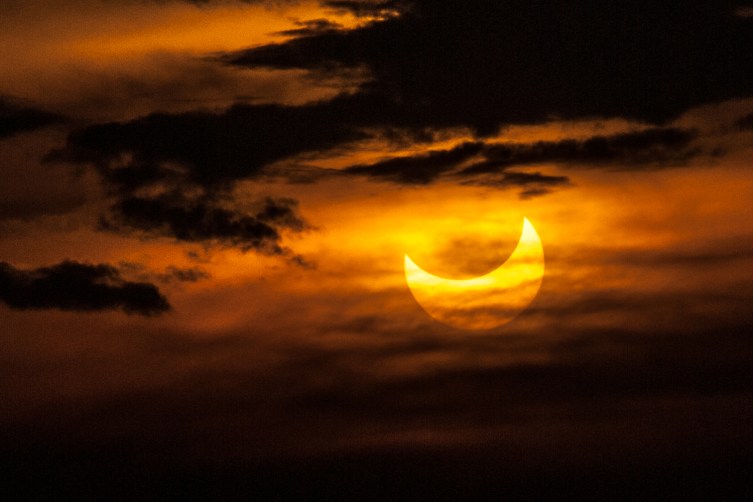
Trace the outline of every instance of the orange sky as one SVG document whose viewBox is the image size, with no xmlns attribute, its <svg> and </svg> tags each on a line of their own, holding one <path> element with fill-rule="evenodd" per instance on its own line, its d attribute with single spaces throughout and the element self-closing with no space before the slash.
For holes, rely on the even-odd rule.
<svg viewBox="0 0 753 502">
<path fill-rule="evenodd" d="M 308 458 L 342 453 L 458 447 L 474 453 L 494 444 L 516 459 L 521 450 L 535 472 L 580 472 L 606 456 L 608 466 L 662 464 L 688 450 L 691 458 L 732 458 L 749 446 L 750 393 L 739 370 L 750 361 L 750 303 L 753 299 L 753 129 L 738 125 L 753 112 L 753 96 L 696 104 L 663 123 L 612 114 L 501 122 L 495 133 L 480 134 L 473 123 L 455 124 L 451 109 L 443 127 L 388 124 L 392 117 L 362 123 L 363 136 L 274 157 L 261 169 L 212 185 L 169 176 L 129 192 L 94 161 L 71 159 L 77 132 L 121 123 L 125 147 L 103 140 L 102 152 L 120 155 L 118 162 L 150 165 L 151 137 L 141 151 L 137 131 L 153 112 L 183 118 L 196 114 L 222 118 L 232 104 L 279 106 L 283 110 L 322 106 L 344 96 L 358 96 L 384 67 L 291 68 L 220 63 L 216 57 L 293 39 L 280 33 L 325 18 L 349 30 L 367 29 L 375 19 L 309 2 L 210 3 L 77 0 L 59 5 L 39 0 L 0 6 L 0 105 L 38 109 L 63 116 L 49 125 L 1 136 L 0 261 L 22 271 L 50 267 L 65 260 L 113 266 L 123 280 L 152 284 L 170 301 L 171 311 L 155 316 L 128 315 L 117 308 L 88 312 L 0 306 L 0 392 L 6 405 L 0 423 L 7 438 L 2 452 L 41 450 L 48 444 L 67 452 L 105 451 L 120 438 L 131 456 L 144 449 L 149 466 L 183 457 L 196 465 Z M 418 304 L 405 284 L 404 255 L 441 277 L 468 278 L 487 273 L 503 263 L 515 249 L 524 216 L 535 226 L 543 244 L 546 265 L 540 292 L 513 322 L 487 332 L 466 332 L 436 322 Z M 192 240 L 135 227 L 104 231 L 101 222 L 122 198 L 167 192 L 254 215 L 264 198 L 294 201 L 306 228 L 279 226 L 281 251 L 247 248 L 217 238 Z M 470 178 L 461 170 L 508 148 L 512 156 L 568 141 L 580 145 L 595 137 L 607 141 L 651 133 L 655 128 L 691 131 L 685 156 L 662 161 L 546 158 L 499 170 L 568 180 L 526 195 L 527 184 L 491 184 L 489 173 Z M 414 182 L 369 173 L 368 168 L 400 158 L 436 156 L 475 142 L 482 146 L 434 180 Z M 155 163 L 181 177 L 194 168 L 177 160 L 157 158 Z M 177 278 L 176 270 L 197 273 L 195 280 Z M 664 154 L 664 145 L 646 147 L 651 155 Z M 54 151 L 69 153 L 64 162 L 52 160 Z M 227 135 L 243 137 L 247 130 L 226 130 Z"/>
</svg>

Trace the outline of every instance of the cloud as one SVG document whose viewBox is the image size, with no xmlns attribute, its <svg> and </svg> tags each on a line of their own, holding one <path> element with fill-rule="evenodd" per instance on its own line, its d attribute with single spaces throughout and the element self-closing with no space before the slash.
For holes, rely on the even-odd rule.
<svg viewBox="0 0 753 502">
<path fill-rule="evenodd" d="M 735 124 L 739 129 L 744 130 L 753 130 L 753 112 L 737 120 Z"/>
<path fill-rule="evenodd" d="M 185 268 L 180 268 L 173 266 L 168 266 L 162 277 L 162 281 L 169 282 L 175 281 L 184 282 L 198 282 L 207 279 L 211 277 L 209 273 L 203 269 L 197 267 Z"/>
<path fill-rule="evenodd" d="M 463 182 L 463 184 L 495 187 L 500 188 L 521 188 L 519 195 L 521 199 L 527 199 L 548 194 L 555 189 L 570 186 L 570 179 L 566 176 L 549 175 L 538 172 L 505 171 L 495 176 L 482 178 Z"/>
<path fill-rule="evenodd" d="M 559 141 L 542 141 L 531 143 L 517 143 L 489 145 L 484 152 L 484 160 L 466 168 L 462 174 L 473 174 L 498 172 L 512 166 L 521 166 L 545 163 L 556 163 L 567 164 L 575 167 L 579 165 L 619 165 L 621 169 L 633 169 L 637 167 L 658 166 L 685 161 L 701 152 L 691 147 L 691 142 L 696 136 L 696 132 L 675 128 L 652 128 L 643 131 L 624 133 L 608 136 L 596 136 L 583 140 L 568 139 Z"/>
<path fill-rule="evenodd" d="M 258 4 L 270 6 L 281 6 L 299 3 L 301 0 L 172 0 L 183 2 L 190 3 L 202 6 L 212 4 L 228 4 L 235 3 Z M 156 2 L 162 2 L 165 0 L 153 0 Z"/>
<path fill-rule="evenodd" d="M 526 337 L 519 322 L 486 336 L 464 337 L 428 321 L 417 330 L 395 318 L 397 305 L 374 296 L 373 288 L 357 294 L 341 285 L 323 295 L 320 288 L 294 300 L 298 308 L 280 304 L 268 322 L 216 330 L 211 337 L 187 336 L 191 328 L 151 326 L 121 339 L 115 350 L 97 337 L 74 332 L 54 359 L 47 344 L 20 363 L 1 366 L 18 383 L 17 399 L 30 408 L 18 426 L 7 417 L 6 444 L 17 446 L 8 457 L 13 480 L 35 479 L 43 471 L 49 493 L 60 493 L 61 484 L 79 495 L 79 485 L 109 493 L 113 479 L 138 480 L 134 498 L 150 483 L 162 494 L 210 483 L 205 493 L 289 493 L 292 500 L 311 487 L 312 479 L 341 494 L 343 469 L 383 497 L 405 492 L 400 476 L 406 468 L 428 462 L 422 482 L 439 495 L 464 484 L 447 480 L 452 473 L 475 489 L 487 483 L 508 494 L 496 481 L 525 478 L 536 487 L 554 479 L 566 487 L 582 483 L 584 492 L 592 493 L 591 479 L 603 490 L 602 473 L 631 473 L 618 488 L 655 494 L 656 480 L 666 476 L 665 464 L 718 480 L 714 487 L 749 487 L 749 450 L 753 348 L 750 343 L 750 282 L 728 295 L 689 287 L 684 280 L 664 282 L 655 294 L 643 294 L 630 287 L 598 290 L 588 297 L 556 290 L 542 306 L 556 308 L 547 322 L 535 323 Z M 480 451 L 515 452 L 524 460 L 510 473 Z M 40 398 L 27 388 L 40 378 L 48 379 L 52 397 Z M 322 468 L 317 477 L 293 463 L 301 457 Z M 87 482 L 73 485 L 59 472 L 62 464 Z M 370 306 L 363 317 L 346 306 L 357 298 Z M 61 407 L 55 390 L 64 386 L 74 397 Z M 658 485 L 689 489 L 685 476 Z M 87 357 L 82 361 L 68 361 L 71 345 Z M 708 310 L 710 297 L 726 305 L 724 311 Z M 360 453 L 383 467 L 354 461 Z M 277 463 L 274 477 L 259 466 Z M 638 270 L 628 274 L 642 283 L 647 276 Z M 641 265 L 654 270 L 663 257 Z M 56 330 L 42 320 L 42 334 Z M 264 296 L 273 306 L 277 301 L 274 294 Z M 334 454 L 344 455 L 341 464 L 332 460 Z M 728 270 L 745 270 L 741 262 Z M 707 440 L 699 440 L 699 423 Z M 395 452 L 388 462 L 380 455 Z M 326 475 L 337 465 L 337 476 Z"/>
<path fill-rule="evenodd" d="M 511 171 L 510 168 L 552 163 L 562 164 L 570 167 L 591 166 L 613 167 L 619 165 L 621 169 L 644 169 L 676 164 L 702 153 L 691 145 L 697 134 L 693 131 L 675 128 L 652 128 L 644 130 L 605 136 L 595 136 L 585 139 L 569 139 L 558 141 L 544 141 L 529 143 L 502 143 L 466 142 L 450 149 L 433 151 L 411 156 L 395 157 L 367 165 L 357 165 L 346 168 L 344 173 L 363 175 L 400 184 L 411 185 L 429 184 L 440 179 L 452 179 L 464 184 L 504 187 L 522 187 L 521 196 L 526 198 L 545 194 L 555 188 L 567 186 L 570 182 L 568 177 L 544 174 L 540 172 Z"/>
<path fill-rule="evenodd" d="M 658 3 L 647 1 L 616 5 L 586 1 L 564 4 L 552 0 L 532 3 L 522 0 L 495 3 L 477 0 L 464 3 L 462 8 L 447 0 L 400 1 L 404 14 L 348 31 L 328 32 L 253 48 L 225 56 L 225 62 L 243 67 L 298 68 L 319 71 L 341 67 L 366 69 L 373 79 L 359 91 L 379 103 L 378 108 L 354 110 L 356 122 L 371 123 L 386 111 L 395 125 L 432 127 L 467 126 L 484 135 L 508 124 L 540 122 L 550 117 L 621 117 L 657 123 L 668 121 L 691 107 L 753 94 L 753 81 L 749 78 L 752 62 L 747 47 L 753 45 L 753 26 L 732 16 L 735 2 L 675 1 Z M 357 10 L 357 5 L 347 2 L 338 4 Z"/>
<path fill-rule="evenodd" d="M 358 132 L 345 127 L 325 129 L 318 126 L 322 109 L 317 105 L 290 107 L 275 105 L 246 106 L 237 105 L 224 112 L 193 112 L 174 115 L 154 114 L 130 122 L 99 124 L 71 133 L 65 148 L 50 153 L 45 160 L 90 164 L 94 167 L 115 199 L 108 213 L 101 218 L 101 229 L 126 233 L 135 231 L 151 237 L 170 237 L 180 241 L 222 245 L 274 254 L 289 255 L 288 250 L 281 246 L 281 230 L 300 232 L 306 228 L 306 223 L 297 211 L 297 201 L 287 198 L 267 198 L 257 202 L 258 211 L 249 213 L 231 207 L 232 198 L 231 190 L 236 181 L 261 177 L 267 164 L 302 151 L 330 147 L 345 139 L 362 137 Z"/>
<path fill-rule="evenodd" d="M 64 148 L 51 153 L 48 159 L 93 164 L 108 182 L 121 188 L 132 189 L 165 180 L 179 179 L 202 187 L 212 187 L 258 176 L 267 164 L 304 152 L 325 149 L 366 137 L 345 120 L 346 110 L 337 108 L 337 100 L 326 105 L 319 103 L 301 106 L 261 105 L 237 105 L 218 113 L 198 111 L 179 114 L 152 114 L 129 122 L 100 124 L 88 127 L 71 134 Z"/>
<path fill-rule="evenodd" d="M 9 137 L 21 132 L 32 131 L 52 125 L 66 121 L 63 116 L 38 109 L 21 105 L 14 103 L 7 98 L 0 96 L 0 139 Z"/>
<path fill-rule="evenodd" d="M 235 246 L 245 251 L 253 250 L 273 254 L 286 254 L 287 250 L 280 245 L 281 236 L 279 230 L 284 228 L 300 231 L 305 228 L 305 223 L 295 210 L 296 202 L 290 199 L 265 199 L 262 208 L 253 214 L 227 208 L 215 199 L 207 197 L 191 199 L 175 192 L 153 197 L 123 196 L 111 207 L 111 215 L 101 218 L 101 227 L 106 230 L 124 233 L 139 232 L 152 237 L 170 237 L 180 241 L 214 243 L 229 246 Z"/>
<path fill-rule="evenodd" d="M 323 4 L 337 11 L 347 11 L 352 13 L 358 17 L 383 18 L 397 15 L 406 8 L 406 2 L 399 0 L 325 0 Z"/>
<path fill-rule="evenodd" d="M 272 165 L 297 156 L 327 151 L 394 131 L 404 131 L 417 137 L 430 137 L 432 131 L 458 127 L 469 127 L 479 138 L 497 133 L 502 126 L 571 118 L 618 117 L 658 123 L 667 121 L 691 107 L 753 93 L 747 46 L 753 45 L 753 28 L 735 18 L 724 5 L 696 2 L 667 5 L 644 1 L 637 5 L 603 5 L 584 1 L 564 7 L 557 2 L 469 2 L 461 9 L 453 2 L 364 2 L 362 7 L 372 11 L 396 9 L 401 12 L 350 30 L 335 29 L 326 19 L 310 22 L 291 40 L 221 55 L 218 61 L 232 67 L 309 71 L 313 79 L 366 73 L 370 79 L 330 99 L 293 106 L 281 104 L 238 104 L 223 111 L 198 111 L 170 114 L 157 112 L 134 120 L 93 125 L 71 133 L 65 146 L 50 154 L 48 159 L 93 165 L 117 197 L 108 229 L 136 229 L 189 241 L 207 240 L 262 250 L 274 249 L 280 235 L 274 225 L 213 205 L 218 193 L 228 194 L 236 182 L 278 175 Z M 345 171 L 404 184 L 426 184 L 451 175 L 457 182 L 522 187 L 524 197 L 539 195 L 569 182 L 564 177 L 538 172 L 508 172 L 509 167 L 549 163 L 590 166 L 628 164 L 631 168 L 677 164 L 699 153 L 691 145 L 695 132 L 664 126 L 643 131 L 578 140 L 513 144 L 485 144 L 478 153 L 475 141 L 454 149 L 354 166 Z M 140 192 L 197 190 L 201 197 L 147 196 Z M 329 7 L 359 12 L 361 6 L 348 2 L 328 2 Z M 190 228 L 181 223 L 187 219 L 198 225 Z"/>
<path fill-rule="evenodd" d="M 60 141 L 60 131 L 48 130 L 3 139 L 0 151 L 0 224 L 13 220 L 30 220 L 38 217 L 68 213 L 80 207 L 86 202 L 89 190 L 95 180 L 92 176 L 82 175 L 79 169 L 50 169 L 50 166 L 41 164 L 40 159 L 53 143 Z"/>
<path fill-rule="evenodd" d="M 427 184 L 434 181 L 444 173 L 455 168 L 462 163 L 480 152 L 483 147 L 483 143 L 475 142 L 467 142 L 448 150 L 439 150 L 413 156 L 397 157 L 385 160 L 369 165 L 357 165 L 345 169 L 345 173 L 365 175 L 404 184 Z"/>
<path fill-rule="evenodd" d="M 397 12 L 405 7 L 405 2 L 398 0 L 323 0 L 322 4 L 337 11 L 348 11 L 359 17 L 379 17 Z M 238 2 L 236 3 L 259 4 L 270 6 L 281 6 L 300 3 L 300 0 L 173 0 L 176 1 L 182 1 L 194 4 L 201 5 L 229 3 Z M 161 2 L 165 0 L 153 0 Z"/>
<path fill-rule="evenodd" d="M 300 28 L 286 30 L 279 33 L 283 35 L 299 37 L 306 36 L 312 36 L 340 30 L 344 28 L 339 24 L 322 18 L 311 20 L 294 22 Z"/>
<path fill-rule="evenodd" d="M 244 335 L 198 342 L 179 335 L 173 342 L 156 332 L 136 375 L 170 375 L 135 386 L 130 378 L 119 391 L 101 395 L 86 392 L 76 405 L 33 413 L 19 433 L 20 458 L 38 460 L 57 447 L 63 459 L 73 458 L 84 479 L 100 480 L 102 472 L 152 481 L 168 494 L 188 478 L 192 491 L 196 480 L 215 472 L 211 494 L 268 489 L 270 494 L 289 493 L 291 500 L 310 489 L 312 481 L 331 485 L 333 496 L 342 492 L 341 468 L 354 469 L 380 497 L 389 498 L 392 489 L 405 493 L 400 476 L 408 466 L 429 461 L 421 486 L 455 487 L 452 474 L 475 485 L 509 479 L 508 466 L 479 454 L 484 451 L 515 452 L 524 459 L 512 475 L 559 479 L 567 486 L 603 471 L 621 473 L 632 470 L 637 480 L 656 472 L 657 465 L 686 466 L 697 462 L 697 471 L 707 474 L 722 458 L 726 463 L 749 449 L 746 441 L 750 414 L 751 355 L 747 332 L 719 329 L 675 336 L 658 333 L 646 337 L 600 329 L 572 338 L 538 332 L 534 342 L 545 355 L 537 362 L 506 363 L 510 353 L 519 353 L 521 343 L 512 336 L 416 340 L 416 333 L 393 333 L 402 341 L 390 346 L 313 344 L 282 348 L 275 336 L 265 336 L 279 358 L 274 365 L 248 363 L 266 347 Z M 404 361 L 422 357 L 439 362 L 430 370 L 381 376 Z M 352 465 L 359 453 L 373 460 L 388 452 L 395 454 L 376 480 L 371 463 Z M 58 472 L 61 464 L 56 456 L 54 461 L 20 463 L 48 472 Z M 302 457 L 323 468 L 319 477 L 291 462 Z M 460 352 L 468 356 L 466 365 L 443 364 L 443 355 Z M 277 475 L 269 479 L 255 469 L 270 462 L 279 462 Z M 196 466 L 196 477 L 177 475 L 176 467 Z M 749 487 L 746 468 L 733 478 Z M 739 350 L 738 357 L 730 360 L 720 347 Z M 239 464 L 243 470 L 228 482 L 228 473 Z M 698 441 L 699 423 L 710 441 Z M 173 423 L 191 426 L 164 427 L 165 416 Z M 644 490 L 655 494 L 654 477 Z M 332 463 L 336 452 L 344 456 L 342 463 Z M 327 476 L 333 464 L 339 467 L 336 476 Z M 686 479 L 670 481 L 686 489 Z M 95 362 L 107 370 L 110 359 Z M 463 452 L 458 458 L 448 457 L 451 451 Z M 633 494 L 638 488 L 625 481 Z"/>
<path fill-rule="evenodd" d="M 193 283 L 206 280 L 211 278 L 211 274 L 206 270 L 200 267 L 191 267 L 183 268 L 172 265 L 165 268 L 163 272 L 159 272 L 149 269 L 144 265 L 139 263 L 126 261 L 121 261 L 118 265 L 119 272 L 127 276 L 133 277 L 140 281 L 156 281 L 167 284 L 176 283 Z"/>
<path fill-rule="evenodd" d="M 94 265 L 84 264 L 71 261 L 65 261 L 56 265 L 30 270 L 20 270 L 5 262 L 0 262 L 0 300 L 14 310 L 56 309 L 72 311 L 96 311 L 120 309 L 127 313 L 148 316 L 164 313 L 171 308 L 167 300 L 154 285 L 149 283 L 124 281 L 115 267 L 106 264 Z"/>
</svg>

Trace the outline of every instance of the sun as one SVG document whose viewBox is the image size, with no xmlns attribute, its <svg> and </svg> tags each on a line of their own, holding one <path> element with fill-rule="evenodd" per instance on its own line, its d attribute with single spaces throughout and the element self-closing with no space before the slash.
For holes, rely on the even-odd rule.
<svg viewBox="0 0 753 502">
<path fill-rule="evenodd" d="M 437 320 L 452 327 L 469 330 L 488 330 L 508 323 L 528 307 L 539 291 L 544 273 L 544 259 L 543 246 L 535 229 L 528 219 L 524 217 L 523 228 L 518 245 L 506 262 L 493 271 L 481 276 L 463 280 L 442 278 L 427 272 L 414 263 L 409 256 L 405 255 L 405 277 L 410 290 L 416 300 L 428 314 Z"/>
</svg>

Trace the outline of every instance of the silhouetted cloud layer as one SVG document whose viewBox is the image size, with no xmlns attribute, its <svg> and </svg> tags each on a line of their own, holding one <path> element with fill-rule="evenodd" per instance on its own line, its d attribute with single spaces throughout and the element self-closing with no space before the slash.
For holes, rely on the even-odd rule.
<svg viewBox="0 0 753 502">
<path fill-rule="evenodd" d="M 21 132 L 30 131 L 63 122 L 64 118 L 60 115 L 29 107 L 18 105 L 0 96 L 0 139 L 8 137 Z"/>
<path fill-rule="evenodd" d="M 320 71 L 341 67 L 367 69 L 372 78 L 352 103 L 356 122 L 371 123 L 385 112 L 393 124 L 435 127 L 464 124 L 484 134 L 506 124 L 537 122 L 552 117 L 617 116 L 653 122 L 667 121 L 690 107 L 753 94 L 753 57 L 747 47 L 753 46 L 753 23 L 734 16 L 737 2 L 678 1 L 653 2 L 648 0 L 619 4 L 583 0 L 576 2 L 514 0 L 503 2 L 472 0 L 461 5 L 449 0 L 408 0 L 399 3 L 404 14 L 351 31 L 327 32 L 250 49 L 225 57 L 229 63 L 247 67 L 298 68 Z M 380 105 L 372 110 L 358 109 L 358 99 L 368 95 Z M 363 8 L 359 2 L 329 2 L 356 12 Z M 369 9 L 380 2 L 363 3 Z"/>
<path fill-rule="evenodd" d="M 176 281 L 181 282 L 197 282 L 208 279 L 212 276 L 206 271 L 197 267 L 185 268 L 181 268 L 173 266 L 168 266 L 164 274 L 160 274 L 160 279 L 164 282 L 172 282 Z"/>
<path fill-rule="evenodd" d="M 280 245 L 281 236 L 278 229 L 286 228 L 301 231 L 306 224 L 297 214 L 295 201 L 288 199 L 277 199 L 267 198 L 257 213 L 251 214 L 227 208 L 215 199 L 205 197 L 194 200 L 175 193 L 153 197 L 123 196 L 112 206 L 110 215 L 101 219 L 101 227 L 106 230 L 122 232 L 139 231 L 154 237 L 165 236 L 188 242 L 216 242 L 223 245 L 235 246 L 247 251 L 251 249 L 274 254 L 282 254 L 286 251 Z"/>
<path fill-rule="evenodd" d="M 739 129 L 744 130 L 753 130 L 753 112 L 737 120 L 735 124 Z"/>
<path fill-rule="evenodd" d="M 100 124 L 72 133 L 65 148 L 50 153 L 46 160 L 88 163 L 94 166 L 116 199 L 109 214 L 102 218 L 102 228 L 113 231 L 142 231 L 148 236 L 166 236 L 189 242 L 212 242 L 279 254 L 285 252 L 279 244 L 281 230 L 301 231 L 306 226 L 292 199 L 263 199 L 259 213 L 251 214 L 229 207 L 230 189 L 237 180 L 259 177 L 267 164 L 300 152 L 334 146 L 344 137 L 355 139 L 361 135 L 342 127 L 338 130 L 318 128 L 322 108 L 317 106 L 291 107 L 268 105 L 255 107 L 237 105 L 222 113 L 196 112 L 174 115 L 154 114 L 126 123 Z M 159 191 L 161 195 L 142 195 L 143 190 Z"/>
<path fill-rule="evenodd" d="M 348 11 L 359 17 L 368 17 L 379 18 L 398 13 L 406 8 L 406 3 L 400 0 L 325 0 L 323 4 L 336 10 Z"/>
<path fill-rule="evenodd" d="M 5 262 L 0 262 L 0 300 L 13 309 L 20 310 L 43 309 L 56 309 L 74 311 L 95 311 L 120 309 L 129 314 L 137 314 L 149 316 L 163 313 L 171 309 L 167 300 L 154 285 L 149 283 L 124 281 L 115 267 L 104 264 L 96 265 L 84 264 L 71 261 L 65 261 L 56 265 L 30 270 L 20 270 Z"/>
<path fill-rule="evenodd" d="M 215 187 L 238 180 L 258 176 L 264 166 L 302 152 L 321 150 L 366 137 L 344 120 L 345 110 L 338 110 L 331 101 L 327 105 L 317 104 L 302 106 L 262 105 L 236 105 L 223 112 L 192 112 L 180 114 L 153 114 L 125 123 L 111 123 L 92 126 L 71 134 L 65 148 L 52 153 L 48 159 L 93 164 L 108 182 L 122 189 L 134 189 L 156 183 L 178 179 L 203 187 Z"/>
<path fill-rule="evenodd" d="M 678 1 L 614 4 L 585 0 L 565 5 L 555 0 L 494 2 L 473 0 L 462 5 L 445 0 L 377 1 L 364 2 L 330 1 L 324 5 L 377 19 L 350 31 L 322 19 L 301 23 L 301 28 L 287 33 L 295 38 L 220 56 L 220 63 L 246 68 L 305 69 L 314 77 L 338 75 L 347 80 L 355 71 L 369 76 L 354 92 L 303 105 L 236 105 L 222 112 L 200 111 L 176 114 L 155 113 L 129 122 L 93 125 L 70 134 L 66 145 L 47 158 L 93 165 L 118 198 L 109 219 L 111 229 L 137 229 L 190 241 L 209 240 L 263 250 L 279 240 L 279 225 L 208 203 L 239 181 L 274 175 L 273 164 L 304 154 L 318 153 L 398 131 L 429 140 L 434 131 L 465 126 L 481 138 L 497 133 L 503 126 L 572 118 L 613 117 L 656 123 L 666 122 L 691 107 L 753 94 L 753 54 L 753 24 L 735 15 L 735 2 Z M 681 163 L 700 152 L 691 145 L 695 132 L 679 129 L 658 127 L 644 131 L 579 140 L 485 145 L 473 141 L 454 149 L 354 166 L 345 171 L 404 184 L 426 184 L 451 175 L 456 182 L 523 188 L 522 196 L 540 195 L 569 182 L 566 178 L 538 172 L 509 172 L 509 167 L 539 164 L 653 166 Z M 165 190 L 199 190 L 201 198 L 145 197 L 140 191 Z"/>
<path fill-rule="evenodd" d="M 531 172 L 505 171 L 496 175 L 479 179 L 475 179 L 464 182 L 463 184 L 495 187 L 502 188 L 520 188 L 519 194 L 520 198 L 525 199 L 545 195 L 556 189 L 566 187 L 571 184 L 569 177 L 565 176 L 548 175 L 540 172 Z"/>
<path fill-rule="evenodd" d="M 479 142 L 468 142 L 447 150 L 438 150 L 413 156 L 396 157 L 368 165 L 358 165 L 347 168 L 345 172 L 355 174 L 360 174 L 404 184 L 427 184 L 435 180 L 444 173 L 455 168 L 464 161 L 481 152 L 484 145 Z"/>
<path fill-rule="evenodd" d="M 303 36 L 312 36 L 337 31 L 343 28 L 342 26 L 326 19 L 314 19 L 316 20 L 304 21 L 299 21 L 295 23 L 298 27 L 293 29 L 286 30 L 279 33 L 283 35 L 300 37 Z"/>
<path fill-rule="evenodd" d="M 555 163 L 573 167 L 584 166 L 627 169 L 648 169 L 677 164 L 701 153 L 699 149 L 693 147 L 692 142 L 697 136 L 696 132 L 675 128 L 652 128 L 646 130 L 577 140 L 545 141 L 530 143 L 499 143 L 467 142 L 450 149 L 433 151 L 412 156 L 395 157 L 367 165 L 357 165 L 344 169 L 345 173 L 362 175 L 406 185 L 428 184 L 442 178 L 455 180 L 465 184 L 476 184 L 489 186 L 522 188 L 521 196 L 528 197 L 548 193 L 551 189 L 568 185 L 570 179 L 565 176 L 555 176 L 534 172 L 511 171 L 510 168 L 549 163 Z"/>
<path fill-rule="evenodd" d="M 484 152 L 485 160 L 464 169 L 463 174 L 473 174 L 500 171 L 512 166 L 521 166 L 544 163 L 560 163 L 574 165 L 604 165 L 610 167 L 619 164 L 621 169 L 632 169 L 637 166 L 652 167 L 684 161 L 701 152 L 691 147 L 691 142 L 696 136 L 695 132 L 674 128 L 653 128 L 648 130 L 605 136 L 596 136 L 583 140 L 542 141 L 531 143 L 490 145 Z"/>
</svg>

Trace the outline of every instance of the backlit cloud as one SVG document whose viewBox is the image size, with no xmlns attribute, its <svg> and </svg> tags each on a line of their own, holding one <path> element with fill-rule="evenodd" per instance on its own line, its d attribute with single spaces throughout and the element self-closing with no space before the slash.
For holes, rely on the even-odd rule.
<svg viewBox="0 0 753 502">
<path fill-rule="evenodd" d="M 148 283 L 124 281 L 114 267 L 102 264 L 98 265 L 83 264 L 72 261 L 65 261 L 56 265 L 30 270 L 22 270 L 4 262 L 0 262 L 0 300 L 12 309 L 24 310 L 53 309 L 82 311 L 122 310 L 127 313 L 150 316 L 160 314 L 169 310 L 170 306 L 167 300 L 154 285 Z"/>
<path fill-rule="evenodd" d="M 558 2 L 466 2 L 461 10 L 453 1 L 401 1 L 408 8 L 403 15 L 346 32 L 324 33 L 254 48 L 225 56 L 229 63 L 247 67 L 298 68 L 321 70 L 339 66 L 367 68 L 373 80 L 360 91 L 380 105 L 366 112 L 354 105 L 355 120 L 371 124 L 388 114 L 394 125 L 440 127 L 466 125 L 483 134 L 507 124 L 538 122 L 550 117 L 617 116 L 662 123 L 693 106 L 743 96 L 753 91 L 749 74 L 752 62 L 746 48 L 753 43 L 753 24 L 740 22 L 731 15 L 735 2 L 642 2 L 619 6 L 587 2 L 565 5 Z"/>
<path fill-rule="evenodd" d="M 31 131 L 59 123 L 64 122 L 65 118 L 61 115 L 14 103 L 10 100 L 0 96 L 0 139 L 8 137 L 21 132 Z"/>
</svg>

